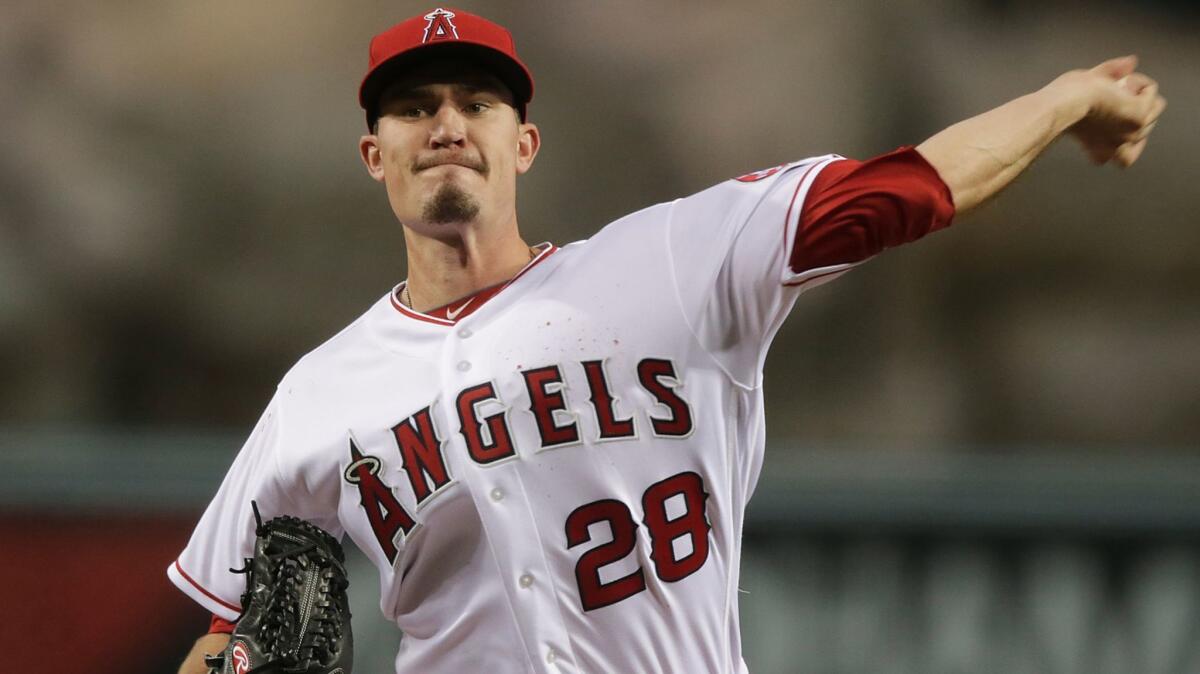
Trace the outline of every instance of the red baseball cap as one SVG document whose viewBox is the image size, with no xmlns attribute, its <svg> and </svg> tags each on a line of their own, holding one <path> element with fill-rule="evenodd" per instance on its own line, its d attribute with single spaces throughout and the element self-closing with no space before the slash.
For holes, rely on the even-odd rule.
<svg viewBox="0 0 1200 674">
<path fill-rule="evenodd" d="M 401 22 L 372 38 L 369 51 L 369 69 L 360 86 L 359 102 L 366 112 L 369 129 L 377 118 L 379 98 L 389 81 L 409 68 L 438 58 L 446 53 L 463 54 L 477 61 L 500 79 L 512 91 L 515 106 L 524 120 L 527 106 L 533 95 L 533 79 L 528 69 L 516 54 L 513 38 L 507 29 L 482 17 L 459 10 L 439 7 Z"/>
</svg>

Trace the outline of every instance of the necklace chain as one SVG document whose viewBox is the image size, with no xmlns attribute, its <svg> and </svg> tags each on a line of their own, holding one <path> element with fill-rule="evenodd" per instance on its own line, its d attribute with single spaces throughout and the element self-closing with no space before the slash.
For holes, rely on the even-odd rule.
<svg viewBox="0 0 1200 674">
<path fill-rule="evenodd" d="M 408 281 L 406 279 L 401 295 L 400 299 L 403 304 L 411 309 L 414 307 L 411 299 L 411 295 L 409 289 Z M 534 259 L 540 251 L 537 247 L 530 247 L 530 262 Z"/>
</svg>

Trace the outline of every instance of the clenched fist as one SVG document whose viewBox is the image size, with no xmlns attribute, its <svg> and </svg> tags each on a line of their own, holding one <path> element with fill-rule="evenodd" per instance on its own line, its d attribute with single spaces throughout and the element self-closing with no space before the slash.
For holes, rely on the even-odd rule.
<svg viewBox="0 0 1200 674">
<path fill-rule="evenodd" d="M 1160 94 L 1157 82 L 1137 70 L 1137 56 L 1126 56 L 1106 61 L 1090 69 L 1069 71 L 1056 79 L 1046 87 L 1079 96 L 1088 106 L 1084 117 L 1068 129 L 1068 133 L 1078 139 L 1094 163 L 1103 164 L 1113 161 L 1122 167 L 1128 167 L 1136 161 L 1144 150 L 1148 137 L 1166 106 L 1166 99 Z"/>
</svg>

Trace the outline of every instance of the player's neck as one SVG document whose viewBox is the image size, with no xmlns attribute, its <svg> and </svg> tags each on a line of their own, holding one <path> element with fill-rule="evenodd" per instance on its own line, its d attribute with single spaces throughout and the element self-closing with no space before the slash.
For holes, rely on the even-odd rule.
<svg viewBox="0 0 1200 674">
<path fill-rule="evenodd" d="M 485 288 L 507 281 L 527 265 L 533 256 L 530 248 L 520 236 L 514 222 L 512 226 L 492 233 L 471 229 L 454 238 L 440 239 L 423 236 L 407 228 L 405 232 L 408 266 L 407 300 L 411 301 L 413 310 L 424 312 L 440 307 Z"/>
</svg>

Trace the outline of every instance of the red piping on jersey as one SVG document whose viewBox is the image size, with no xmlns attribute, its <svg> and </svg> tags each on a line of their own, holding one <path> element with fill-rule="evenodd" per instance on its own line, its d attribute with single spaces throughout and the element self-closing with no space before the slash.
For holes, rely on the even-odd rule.
<svg viewBox="0 0 1200 674">
<path fill-rule="evenodd" d="M 501 292 L 540 262 L 559 249 L 556 245 L 547 243 L 545 248 L 514 276 L 492 292 L 458 319 L 466 318 L 477 310 L 493 297 Z M 400 313 L 411 318 L 443 326 L 454 326 L 458 320 L 449 320 L 415 311 L 401 303 L 397 296 L 404 284 L 400 284 L 390 295 L 391 304 Z M 473 297 L 487 293 L 493 288 L 486 288 L 466 298 L 461 298 L 452 304 L 468 301 Z"/>
<path fill-rule="evenodd" d="M 176 560 L 174 566 L 181 576 L 207 597 L 225 607 L 237 612 L 241 612 L 241 607 L 225 602 L 202 586 L 183 570 L 178 560 Z"/>
<path fill-rule="evenodd" d="M 806 169 L 797 182 L 797 185 L 794 191 L 784 218 L 783 237 L 783 243 L 782 248 L 786 257 L 791 257 L 790 251 L 787 245 L 787 241 L 791 220 L 791 216 L 796 199 L 808 176 L 818 166 L 824 165 L 836 160 L 828 160 L 830 161 L 815 164 Z M 799 215 L 797 221 L 797 230 L 796 234 L 797 240 L 793 242 L 793 246 L 797 245 L 800 236 L 799 227 Z"/>
<path fill-rule="evenodd" d="M 810 283 L 832 275 L 836 275 L 849 270 L 847 269 L 836 269 L 811 276 L 800 280 L 782 283 L 784 286 L 795 287 L 806 285 Z"/>
<path fill-rule="evenodd" d="M 430 316 L 411 310 L 398 300 L 394 291 L 391 295 L 391 302 L 394 308 L 403 314 L 411 318 L 444 326 L 452 326 L 455 322 Z"/>
</svg>

